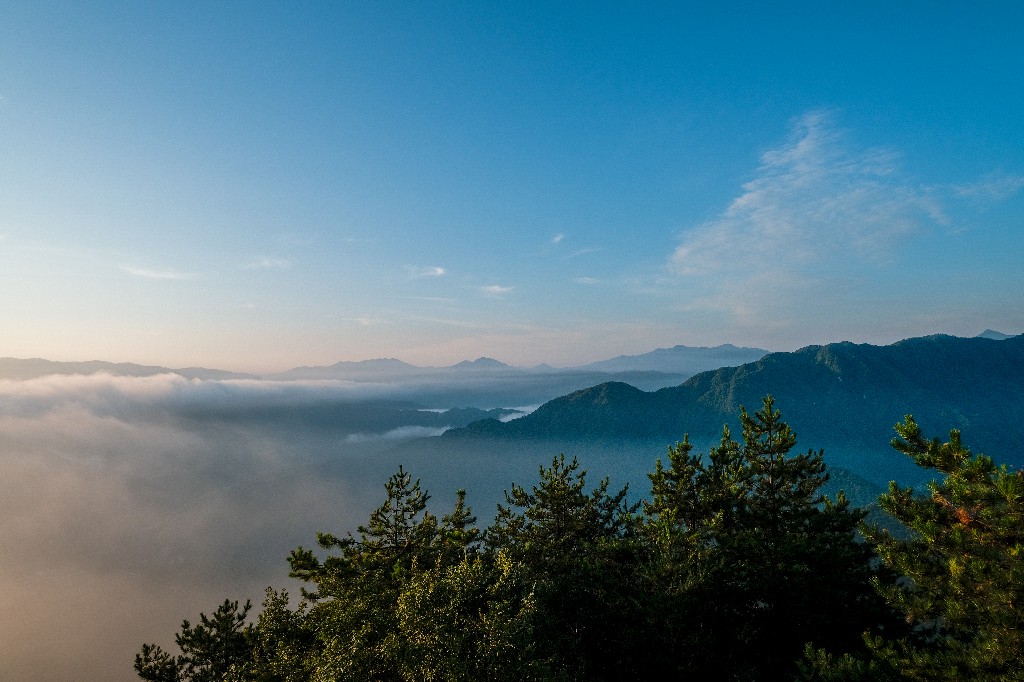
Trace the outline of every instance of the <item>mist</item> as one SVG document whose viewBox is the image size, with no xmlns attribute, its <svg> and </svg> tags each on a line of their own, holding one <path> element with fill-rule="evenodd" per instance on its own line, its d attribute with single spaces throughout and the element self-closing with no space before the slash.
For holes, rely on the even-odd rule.
<svg viewBox="0 0 1024 682">
<path fill-rule="evenodd" d="M 299 584 L 287 577 L 287 557 L 292 548 L 312 545 L 318 529 L 344 533 L 360 525 L 383 499 L 383 483 L 400 463 L 391 447 L 410 438 L 442 434 L 453 414 L 404 401 L 381 387 L 335 382 L 201 381 L 168 374 L 142 378 L 95 375 L 46 377 L 22 381 L 0 381 L 0 547 L 0 588 L 5 596 L 0 610 L 0 678 L 26 680 L 85 679 L 134 680 L 133 658 L 143 642 L 155 642 L 170 650 L 182 619 L 195 620 L 200 611 L 211 612 L 224 598 L 252 600 L 257 609 L 267 586 L 286 587 L 295 594 Z M 447 511 L 459 482 L 435 478 L 443 486 L 432 490 L 438 510 Z M 475 417 L 471 411 L 460 416 L 461 424 Z"/>
</svg>

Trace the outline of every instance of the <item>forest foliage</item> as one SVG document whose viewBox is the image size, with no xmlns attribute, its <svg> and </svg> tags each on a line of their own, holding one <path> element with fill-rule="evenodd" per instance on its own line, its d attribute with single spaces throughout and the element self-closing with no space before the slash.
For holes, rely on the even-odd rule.
<svg viewBox="0 0 1024 682">
<path fill-rule="evenodd" d="M 177 655 L 146 643 L 134 662 L 140 678 L 154 682 L 376 680 L 614 680 L 661 676 L 732 680 L 1023 679 L 1021 616 L 1024 478 L 967 449 L 953 430 L 947 443 L 925 438 L 911 416 L 897 426 L 893 447 L 939 476 L 925 492 L 891 486 L 879 505 L 910 531 L 899 536 L 864 523 L 865 512 L 821 493 L 828 476 L 821 451 L 795 452 L 796 438 L 769 396 L 755 414 L 740 410 L 740 440 L 725 428 L 718 446 L 697 454 L 687 438 L 671 447 L 649 475 L 651 491 L 640 503 L 605 479 L 592 486 L 576 458 L 555 457 L 531 487 L 513 484 L 492 525 L 481 529 L 460 490 L 450 511 L 439 518 L 428 509 L 429 494 L 402 467 L 385 483 L 386 500 L 355 533 L 317 535 L 317 549 L 296 548 L 289 558 L 291 575 L 303 583 L 298 596 L 269 588 L 258 617 L 249 619 L 250 605 L 227 600 L 193 626 L 186 620 L 176 637 Z"/>
</svg>

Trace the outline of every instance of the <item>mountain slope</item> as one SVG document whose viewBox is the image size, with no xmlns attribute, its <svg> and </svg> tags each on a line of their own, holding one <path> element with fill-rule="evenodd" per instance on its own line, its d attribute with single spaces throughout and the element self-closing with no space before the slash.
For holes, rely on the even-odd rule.
<svg viewBox="0 0 1024 682">
<path fill-rule="evenodd" d="M 1024 336 L 1002 340 L 932 336 L 905 340 L 888 346 L 842 343 L 807 347 L 791 353 L 773 353 L 756 362 L 697 374 L 679 386 L 646 393 L 623 384 L 610 383 L 588 388 L 546 403 L 530 415 L 507 423 L 485 421 L 447 433 L 443 439 L 530 439 L 567 442 L 661 441 L 668 445 L 688 433 L 698 444 L 715 442 L 724 423 L 735 424 L 740 405 L 757 410 L 764 395 L 772 394 L 787 420 L 797 432 L 800 447 L 825 448 L 830 460 L 874 481 L 888 480 L 894 471 L 912 472 L 889 454 L 893 425 L 911 412 L 929 435 L 944 436 L 949 428 L 960 428 L 966 444 L 1016 466 L 1024 463 L 1019 443 L 1024 442 Z"/>
</svg>

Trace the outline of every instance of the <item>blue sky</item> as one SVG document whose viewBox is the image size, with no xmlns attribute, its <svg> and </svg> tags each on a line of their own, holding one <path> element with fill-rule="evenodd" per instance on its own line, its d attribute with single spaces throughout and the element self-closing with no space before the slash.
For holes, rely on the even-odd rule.
<svg viewBox="0 0 1024 682">
<path fill-rule="evenodd" d="M 783 350 L 837 340 L 883 343 L 926 333 L 1024 332 L 1024 60 L 1022 3 L 664 3 L 391 3 L 151 2 L 55 3 L 5 2 L 0 34 L 0 356 L 95 359 L 261 371 L 387 356 L 438 366 L 486 355 L 514 364 L 570 365 L 667 346 L 731 343 Z"/>
</svg>

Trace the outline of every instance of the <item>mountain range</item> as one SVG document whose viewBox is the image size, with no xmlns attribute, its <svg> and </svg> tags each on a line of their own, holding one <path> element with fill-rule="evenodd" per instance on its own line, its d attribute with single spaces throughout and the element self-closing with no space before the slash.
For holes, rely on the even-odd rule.
<svg viewBox="0 0 1024 682">
<path fill-rule="evenodd" d="M 415 401 L 431 407 L 474 407 L 482 409 L 536 405 L 560 395 L 608 381 L 621 381 L 648 390 L 677 385 L 697 372 L 754 360 L 764 356 L 769 351 L 725 345 L 712 348 L 678 346 L 576 367 L 556 368 L 545 365 L 527 368 L 514 367 L 488 357 L 463 361 L 447 367 L 421 367 L 392 358 L 340 362 L 327 366 L 305 366 L 262 376 L 202 368 L 171 369 L 166 367 L 97 361 L 79 362 L 56 362 L 39 359 L 0 358 L 0 379 L 22 380 L 57 374 L 61 375 L 105 373 L 117 376 L 143 377 L 164 374 L 176 374 L 189 379 L 217 380 L 316 381 L 342 381 L 369 387 L 379 396 L 390 396 Z"/>
<path fill-rule="evenodd" d="M 881 484 L 895 477 L 911 479 L 921 474 L 888 448 L 895 424 L 911 413 L 929 436 L 946 437 L 950 428 L 960 429 L 965 443 L 1015 467 L 1024 464 L 1020 443 L 1024 441 L 1024 335 L 999 340 L 938 335 L 909 339 L 885 347 L 845 342 L 803 348 L 794 352 L 768 354 L 757 361 L 698 373 L 680 385 L 647 392 L 622 382 L 605 382 L 549 401 L 527 416 L 505 423 L 487 419 L 443 434 L 441 442 L 506 443 L 540 442 L 574 444 L 673 443 L 688 433 L 693 441 L 705 447 L 719 440 L 724 423 L 732 426 L 734 437 L 738 437 L 737 415 L 742 405 L 752 412 L 760 407 L 762 397 L 771 394 L 798 436 L 801 447 L 825 448 L 827 461 Z"/>
<path fill-rule="evenodd" d="M 393 358 L 358 361 L 344 361 L 328 366 L 299 367 L 265 377 L 272 379 L 337 379 L 380 382 L 401 381 L 417 378 L 452 378 L 474 376 L 500 377 L 563 374 L 627 374 L 658 373 L 667 375 L 688 377 L 698 372 L 723 366 L 732 366 L 759 359 L 770 352 L 762 349 L 737 347 L 729 343 L 714 347 L 691 347 L 680 345 L 670 348 L 661 348 L 642 354 L 629 356 L 623 355 L 607 360 L 575 366 L 557 368 L 546 365 L 524 368 L 511 366 L 489 357 L 481 357 L 471 361 L 467 360 L 447 367 L 417 366 Z"/>
</svg>

